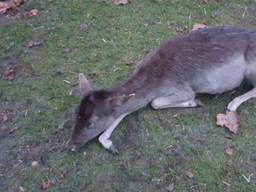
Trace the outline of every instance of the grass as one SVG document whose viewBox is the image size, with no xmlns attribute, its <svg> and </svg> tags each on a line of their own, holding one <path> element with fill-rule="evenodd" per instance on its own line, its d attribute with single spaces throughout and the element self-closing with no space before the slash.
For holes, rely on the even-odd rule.
<svg viewBox="0 0 256 192">
<path fill-rule="evenodd" d="M 72 116 L 70 111 L 79 103 L 79 97 L 68 95 L 77 82 L 77 74 L 82 71 L 92 81 L 95 88 L 106 88 L 125 80 L 133 69 L 133 65 L 125 65 L 127 61 L 138 61 L 151 49 L 160 43 L 182 32 L 188 32 L 194 23 L 205 23 L 212 26 L 221 25 L 230 25 L 255 30 L 256 3 L 252 0 L 212 1 L 205 2 L 198 0 L 131 0 L 126 6 L 115 6 L 108 0 L 80 0 L 68 1 L 36 0 L 28 1 L 18 9 L 20 14 L 35 8 L 39 10 L 39 15 L 32 18 L 16 17 L 6 18 L 0 15 L 0 74 L 3 74 L 4 66 L 12 61 L 16 61 L 16 76 L 14 81 L 6 81 L 0 76 L 0 114 L 7 114 L 8 120 L 0 124 L 0 191 L 40 191 L 41 181 L 50 181 L 50 186 L 47 191 L 195 191 L 206 191 L 210 192 L 221 191 L 233 192 L 240 191 L 256 191 L 256 159 L 255 126 L 256 104 L 252 99 L 239 108 L 242 123 L 237 135 L 232 135 L 224 129 L 215 127 L 215 117 L 217 113 L 224 111 L 226 105 L 236 95 L 224 94 L 217 99 L 212 96 L 201 96 L 205 107 L 192 109 L 168 109 L 154 112 L 149 106 L 130 115 L 122 122 L 112 136 L 121 153 L 117 156 L 113 156 L 105 151 L 96 141 L 92 141 L 76 154 L 58 148 L 68 139 L 73 122 L 69 122 L 62 131 L 54 133 L 59 123 L 67 116 Z M 28 48 L 28 42 L 43 39 L 43 45 L 36 47 Z M 223 153 L 226 147 L 234 147 L 234 156 L 228 156 Z M 195 175 L 190 179 L 186 175 L 187 170 Z M 249 183 L 243 178 L 253 174 Z M 38 161 L 38 166 L 31 166 L 32 161 Z M 239 95 L 246 90 L 242 89 L 235 94 Z"/>
</svg>

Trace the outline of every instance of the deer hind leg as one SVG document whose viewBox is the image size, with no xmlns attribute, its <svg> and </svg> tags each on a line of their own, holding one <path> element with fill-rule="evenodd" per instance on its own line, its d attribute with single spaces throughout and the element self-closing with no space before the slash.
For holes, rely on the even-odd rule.
<svg viewBox="0 0 256 192">
<path fill-rule="evenodd" d="M 256 98 L 256 65 L 252 65 L 250 69 L 250 72 L 248 73 L 246 78 L 251 82 L 254 87 L 254 88 L 242 95 L 235 98 L 228 104 L 227 109 L 230 111 L 236 111 L 239 106 L 246 101 L 252 98 Z"/>
<path fill-rule="evenodd" d="M 111 124 L 111 126 L 107 129 L 100 135 L 98 139 L 100 143 L 101 143 L 103 147 L 113 154 L 118 154 L 118 150 L 117 149 L 111 140 L 109 139 L 112 133 L 117 126 L 121 121 L 127 114 L 124 114 L 120 116 Z"/>
<path fill-rule="evenodd" d="M 253 88 L 253 89 L 242 95 L 235 98 L 228 104 L 227 109 L 230 111 L 236 111 L 239 106 L 244 102 L 252 98 L 255 98 L 256 96 L 256 88 Z"/>
</svg>

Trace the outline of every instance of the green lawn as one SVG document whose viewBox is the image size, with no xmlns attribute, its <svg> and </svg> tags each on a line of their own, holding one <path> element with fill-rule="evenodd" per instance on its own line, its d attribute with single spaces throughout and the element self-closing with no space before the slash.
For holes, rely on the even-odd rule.
<svg viewBox="0 0 256 192">
<path fill-rule="evenodd" d="M 195 23 L 204 23 L 211 26 L 226 25 L 241 27 L 256 30 L 256 0 L 232 0 L 228 1 L 210 0 L 206 3 L 202 0 L 131 0 L 126 6 L 115 6 L 108 0 L 57 0 L 29 0 L 17 9 L 20 14 L 33 9 L 39 9 L 39 15 L 33 18 L 0 16 L 0 192 L 40 191 L 42 182 L 49 182 L 51 186 L 45 191 L 81 191 L 154 192 L 169 191 L 246 192 L 256 191 L 256 101 L 251 99 L 239 108 L 241 124 L 237 135 L 233 135 L 223 128 L 217 128 L 215 124 L 216 114 L 224 111 L 227 104 L 231 99 L 245 91 L 244 87 L 234 94 L 227 93 L 217 96 L 201 96 L 205 107 L 190 109 L 170 109 L 155 111 L 148 107 L 130 115 L 122 122 L 113 134 L 112 139 L 120 151 L 119 156 L 113 156 L 101 147 L 97 140 L 91 142 L 76 153 L 69 152 L 62 147 L 69 137 L 74 120 L 70 120 L 63 129 L 55 132 L 59 124 L 66 118 L 72 118 L 72 111 L 79 102 L 79 97 L 68 94 L 76 87 L 78 73 L 83 72 L 97 89 L 110 87 L 125 80 L 135 65 L 125 63 L 135 63 L 151 49 L 173 36 L 188 32 Z M 2 80 L 5 67 L 12 63 L 16 65 L 16 75 L 13 81 Z M 42 45 L 29 48 L 29 42 L 43 41 Z M 231 146 L 234 150 L 233 156 L 226 155 L 224 150 Z M 185 175 L 189 171 L 194 174 L 192 179 Z M 7 121 L 1 120 L 4 114 L 8 117 Z M 37 160 L 38 166 L 30 165 Z M 252 174 L 249 182 L 245 181 Z"/>
</svg>

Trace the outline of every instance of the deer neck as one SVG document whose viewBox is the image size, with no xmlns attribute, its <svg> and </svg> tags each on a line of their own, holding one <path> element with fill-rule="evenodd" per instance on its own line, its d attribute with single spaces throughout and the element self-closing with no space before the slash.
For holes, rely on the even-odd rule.
<svg viewBox="0 0 256 192">
<path fill-rule="evenodd" d="M 114 95 L 123 96 L 127 97 L 127 98 L 122 104 L 115 108 L 117 115 L 118 116 L 126 113 L 130 113 L 135 111 L 145 106 L 154 99 L 154 98 L 159 97 L 159 93 L 158 89 L 159 87 L 157 81 L 154 81 L 153 79 L 146 76 L 141 76 L 138 74 L 133 76 L 124 83 L 118 86 L 113 88 L 111 91 Z"/>
</svg>

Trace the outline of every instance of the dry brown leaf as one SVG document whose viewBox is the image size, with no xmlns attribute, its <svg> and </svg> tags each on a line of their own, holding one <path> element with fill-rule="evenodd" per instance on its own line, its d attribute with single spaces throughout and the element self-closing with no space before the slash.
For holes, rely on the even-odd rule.
<svg viewBox="0 0 256 192">
<path fill-rule="evenodd" d="M 201 29 L 206 28 L 207 28 L 207 25 L 205 24 L 199 23 L 195 23 L 193 26 L 192 31 Z"/>
<path fill-rule="evenodd" d="M 12 0 L 13 4 L 17 7 L 18 6 L 24 2 L 24 0 Z"/>
<path fill-rule="evenodd" d="M 80 31 L 86 32 L 87 30 L 88 32 L 88 28 L 89 28 L 87 24 L 85 23 L 81 24 L 80 25 Z"/>
<path fill-rule="evenodd" d="M 38 40 L 29 41 L 28 44 L 28 48 L 32 48 L 34 47 L 41 46 L 43 44 L 43 40 L 41 39 L 36 39 Z"/>
<path fill-rule="evenodd" d="M 180 33 L 184 32 L 184 29 L 180 27 L 175 27 L 176 32 Z"/>
<path fill-rule="evenodd" d="M 9 80 L 9 81 L 14 79 L 15 77 L 15 67 L 13 66 L 10 66 L 6 67 L 6 68 L 4 72 L 4 76 L 3 74 L 5 80 Z"/>
<path fill-rule="evenodd" d="M 40 184 L 41 189 L 43 190 L 47 190 L 50 186 L 50 182 L 47 180 L 43 180 Z"/>
<path fill-rule="evenodd" d="M 3 115 L 3 122 L 7 121 L 8 120 L 8 116 L 7 115 Z"/>
<path fill-rule="evenodd" d="M 5 2 L 0 2 L 0 14 L 4 14 L 7 10 L 7 7 Z"/>
<path fill-rule="evenodd" d="M 89 75 L 95 77 L 99 76 L 101 73 L 102 72 L 98 69 L 96 69 L 92 71 Z"/>
<path fill-rule="evenodd" d="M 129 3 L 129 1 L 127 0 L 112 0 L 113 4 L 118 5 L 124 5 Z"/>
<path fill-rule="evenodd" d="M 11 134 L 15 132 L 15 131 L 19 128 L 15 127 L 11 129 L 10 129 L 8 133 Z"/>
<path fill-rule="evenodd" d="M 8 120 L 8 116 L 5 114 L 1 114 L 0 112 L 0 124 L 2 122 L 6 122 Z"/>
<path fill-rule="evenodd" d="M 236 133 L 240 124 L 240 119 L 239 115 L 235 112 L 228 112 L 226 118 L 227 116 L 227 121 L 226 126 L 231 132 Z"/>
<path fill-rule="evenodd" d="M 25 191 L 24 187 L 20 186 L 19 187 L 19 191 L 21 192 L 25 192 Z"/>
<path fill-rule="evenodd" d="M 188 171 L 184 174 L 188 177 L 190 178 L 194 178 L 192 177 L 194 176 L 192 172 Z"/>
<path fill-rule="evenodd" d="M 7 0 L 3 2 L 0 2 L 0 14 L 2 14 L 6 13 L 7 10 L 12 8 L 13 9 L 14 9 L 18 6 L 24 2 L 24 0 Z"/>
<path fill-rule="evenodd" d="M 39 11 L 37 10 L 39 9 L 33 9 L 28 12 L 28 16 L 31 17 L 37 16 Z"/>
<path fill-rule="evenodd" d="M 228 156 L 233 156 L 234 152 L 234 150 L 232 148 L 228 147 L 225 149 L 225 154 L 230 155 Z"/>
<path fill-rule="evenodd" d="M 217 116 L 216 120 L 217 118 L 216 123 L 217 126 L 221 126 L 221 127 L 225 125 L 226 121 L 226 115 L 224 114 L 217 114 Z"/>
<path fill-rule="evenodd" d="M 38 164 L 38 161 L 32 161 L 31 164 L 31 166 L 36 167 L 34 166 L 38 166 L 39 162 Z"/>
<path fill-rule="evenodd" d="M 135 63 L 135 62 L 132 58 L 128 58 L 124 60 L 124 63 L 127 65 L 131 65 Z"/>
<path fill-rule="evenodd" d="M 225 114 L 217 114 L 217 116 L 216 125 L 219 126 L 223 127 L 224 126 L 229 129 L 229 131 L 235 134 L 237 133 L 238 128 L 240 124 L 240 119 L 237 113 L 235 112 L 228 112 Z"/>
<path fill-rule="evenodd" d="M 11 1 L 7 1 L 3 2 L 0 2 L 0 14 L 2 14 L 6 13 L 7 10 L 12 7 Z"/>
<path fill-rule="evenodd" d="M 172 183 L 166 187 L 166 190 L 169 192 L 175 191 L 174 190 L 174 183 Z"/>
<path fill-rule="evenodd" d="M 167 25 L 168 30 L 169 29 L 173 29 L 176 25 L 176 21 L 167 21 L 166 23 Z"/>
<path fill-rule="evenodd" d="M 149 27 L 149 23 L 147 22 L 143 24 L 145 25 L 144 26 L 147 28 Z"/>
</svg>

